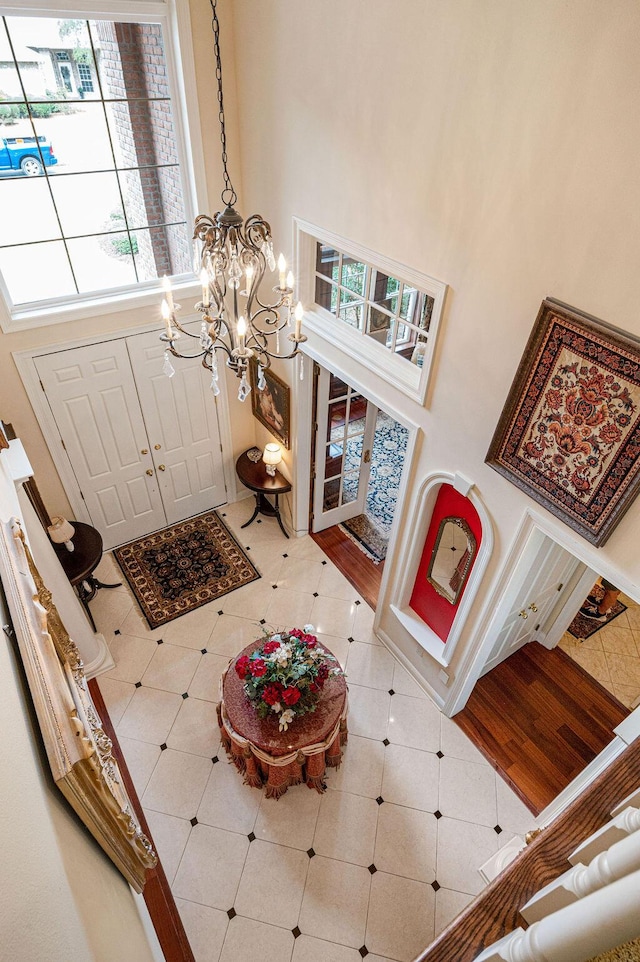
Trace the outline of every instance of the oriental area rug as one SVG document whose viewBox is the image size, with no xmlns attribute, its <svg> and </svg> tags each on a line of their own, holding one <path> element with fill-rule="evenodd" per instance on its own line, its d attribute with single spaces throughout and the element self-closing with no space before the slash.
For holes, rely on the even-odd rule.
<svg viewBox="0 0 640 962">
<path fill-rule="evenodd" d="M 114 554 L 151 628 L 156 628 L 259 578 L 259 573 L 216 512 L 210 511 L 173 525 L 116 549 Z"/>
<path fill-rule="evenodd" d="M 567 630 L 572 636 L 581 641 L 583 641 L 608 624 L 619 615 L 623 612 L 627 610 L 627 606 L 617 599 L 607 613 L 605 621 L 598 621 L 583 615 L 579 610 Z M 596 586 L 592 592 L 592 595 L 599 603 L 604 595 L 604 591 L 600 586 Z"/>
<path fill-rule="evenodd" d="M 378 412 L 372 451 L 370 476 L 364 513 L 342 523 L 341 528 L 376 565 L 385 558 L 398 495 L 398 488 L 408 441 L 408 430 L 385 413 Z M 358 493 L 358 472 L 362 443 L 362 437 L 349 437 L 346 443 L 346 473 L 343 482 L 345 500 L 355 500 Z M 364 430 L 364 419 L 352 422 L 354 430 L 360 427 Z"/>
</svg>

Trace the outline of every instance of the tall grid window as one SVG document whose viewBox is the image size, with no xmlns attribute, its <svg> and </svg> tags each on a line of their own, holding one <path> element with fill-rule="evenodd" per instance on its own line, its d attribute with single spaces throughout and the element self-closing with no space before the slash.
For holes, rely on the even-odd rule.
<svg viewBox="0 0 640 962">
<path fill-rule="evenodd" d="M 315 298 L 317 304 L 333 315 L 336 320 L 349 325 L 397 355 L 408 359 L 420 367 L 423 361 L 435 299 L 407 283 L 328 245 L 318 242 L 316 248 Z"/>
<path fill-rule="evenodd" d="M 161 24 L 31 17 L 0 18 L 0 273 L 12 306 L 29 305 L 103 291 L 121 291 L 162 276 L 190 273 L 190 247 Z"/>
</svg>

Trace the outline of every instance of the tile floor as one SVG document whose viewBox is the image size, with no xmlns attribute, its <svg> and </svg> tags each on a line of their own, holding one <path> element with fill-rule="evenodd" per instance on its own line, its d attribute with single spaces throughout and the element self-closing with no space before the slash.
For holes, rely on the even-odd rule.
<svg viewBox="0 0 640 962">
<path fill-rule="evenodd" d="M 579 641 L 567 632 L 561 638 L 559 646 L 624 705 L 630 709 L 636 707 L 640 701 L 640 605 L 622 593 L 618 599 L 627 606 L 627 610 L 583 641 Z"/>
<path fill-rule="evenodd" d="M 477 870 L 508 838 L 532 828 L 533 817 L 450 719 L 445 718 L 372 633 L 373 612 L 309 537 L 287 541 L 270 519 L 239 531 L 250 510 L 247 500 L 220 510 L 262 574 L 259 580 L 161 628 L 149 631 L 127 587 L 98 593 L 91 606 L 97 625 L 109 642 L 117 667 L 98 679 L 198 962 L 241 962 L 258 957 L 264 962 L 359 962 L 364 955 L 373 962 L 409 962 L 483 887 Z M 219 677 L 230 657 L 259 635 L 257 623 L 263 616 L 269 624 L 291 626 L 310 622 L 346 668 L 350 690 L 349 739 L 341 769 L 327 772 L 328 790 L 322 796 L 301 784 L 275 802 L 245 784 L 220 747 L 215 712 Z M 109 581 L 118 568 L 107 555 L 97 575 Z"/>
</svg>

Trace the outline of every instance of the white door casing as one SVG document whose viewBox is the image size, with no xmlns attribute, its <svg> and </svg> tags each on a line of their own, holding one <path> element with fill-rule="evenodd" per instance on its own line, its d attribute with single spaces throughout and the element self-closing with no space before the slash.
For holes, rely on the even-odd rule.
<svg viewBox="0 0 640 962">
<path fill-rule="evenodd" d="M 155 331 L 128 337 L 126 341 L 149 442 L 149 448 L 165 510 L 167 523 L 171 524 L 220 505 L 227 499 L 221 454 L 222 450 L 215 399 L 209 389 L 211 376 L 203 367 L 199 356 L 174 362 L 175 373 L 170 379 L 163 373 L 164 349 Z"/>
<path fill-rule="evenodd" d="M 348 384 L 344 394 L 330 398 L 331 373 L 322 366 L 318 380 L 316 415 L 316 442 L 313 511 L 313 531 L 318 532 L 356 516 L 364 512 L 371 467 L 371 459 L 378 408 L 367 400 L 364 426 L 351 420 L 351 406 L 354 400 L 362 396 Z M 343 481 L 350 478 L 357 483 L 357 495 L 351 500 L 346 499 L 347 489 Z M 344 417 L 339 418 L 337 424 L 332 418 L 332 412 L 344 405 Z M 325 507 L 326 501 L 335 498 L 337 502 L 334 507 Z M 347 457 L 347 444 L 350 444 L 350 461 Z"/>
<path fill-rule="evenodd" d="M 71 463 L 93 524 L 101 533 L 106 549 L 162 527 L 166 520 L 151 457 L 142 453 L 149 446 L 125 342 L 119 339 L 42 356 L 35 359 L 35 364 L 64 445 Z"/>
</svg>

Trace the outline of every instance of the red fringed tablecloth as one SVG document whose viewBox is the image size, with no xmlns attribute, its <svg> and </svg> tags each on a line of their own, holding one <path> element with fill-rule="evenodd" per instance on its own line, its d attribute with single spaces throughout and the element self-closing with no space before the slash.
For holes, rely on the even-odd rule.
<svg viewBox="0 0 640 962">
<path fill-rule="evenodd" d="M 261 719 L 245 694 L 242 681 L 230 666 L 221 678 L 221 699 L 217 707 L 222 742 L 230 758 L 243 774 L 245 782 L 253 787 L 265 787 L 265 796 L 278 798 L 292 785 L 303 782 L 320 792 L 324 791 L 325 766 L 338 767 L 342 757 L 342 747 L 347 741 L 347 688 L 344 676 L 330 676 L 320 694 L 315 711 L 295 718 L 286 731 L 280 732 L 276 715 Z M 253 653 L 258 645 L 254 642 L 243 650 L 240 655 Z M 320 649 L 331 652 L 319 644 Z"/>
</svg>

